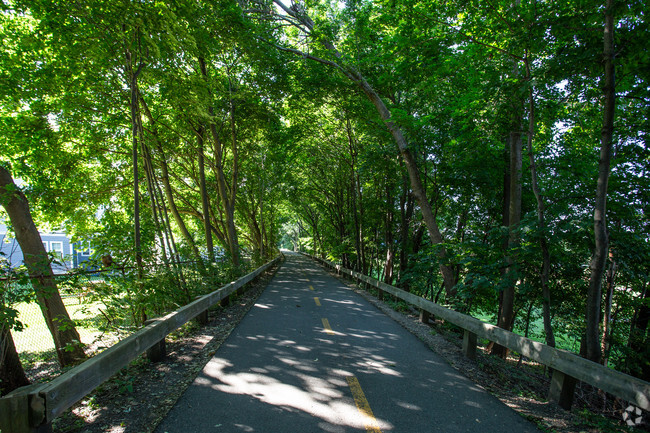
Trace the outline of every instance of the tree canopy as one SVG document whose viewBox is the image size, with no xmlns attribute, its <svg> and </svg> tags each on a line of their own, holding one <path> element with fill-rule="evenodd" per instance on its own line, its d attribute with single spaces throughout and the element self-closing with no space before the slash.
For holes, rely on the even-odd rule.
<svg viewBox="0 0 650 433">
<path fill-rule="evenodd" d="M 78 240 L 91 240 L 97 256 L 109 255 L 120 264 L 192 260 L 208 264 L 223 256 L 234 269 L 247 260 L 263 261 L 281 247 L 307 250 L 471 314 L 492 317 L 499 326 L 524 332 L 538 317 L 544 326 L 530 335 L 649 380 L 648 345 L 650 233 L 649 145 L 650 69 L 648 9 L 644 1 L 523 1 L 415 2 L 410 0 L 342 1 L 221 0 L 204 2 L 3 0 L 0 16 L 0 163 L 21 179 L 38 223 L 64 228 Z"/>
</svg>

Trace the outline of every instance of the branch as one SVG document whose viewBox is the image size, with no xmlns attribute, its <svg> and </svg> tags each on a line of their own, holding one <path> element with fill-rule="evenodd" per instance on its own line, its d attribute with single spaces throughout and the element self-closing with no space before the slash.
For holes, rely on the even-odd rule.
<svg viewBox="0 0 650 433">
<path fill-rule="evenodd" d="M 263 41 L 281 51 L 292 53 L 298 56 L 318 62 L 335 68 L 340 70 L 347 75 L 347 71 L 341 66 L 335 62 L 317 57 L 299 50 L 278 45 L 267 40 L 262 38 L 259 39 Z"/>
</svg>

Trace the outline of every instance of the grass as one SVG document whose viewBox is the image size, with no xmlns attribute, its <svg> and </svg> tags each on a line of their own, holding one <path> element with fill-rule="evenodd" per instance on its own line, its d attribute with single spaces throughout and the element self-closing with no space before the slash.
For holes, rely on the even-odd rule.
<svg viewBox="0 0 650 433">
<path fill-rule="evenodd" d="M 38 304 L 34 303 L 20 303 L 15 307 L 18 311 L 18 318 L 26 327 L 21 331 L 12 333 L 16 347 L 18 353 L 41 353 L 54 351 L 54 344 Z M 63 299 L 65 305 L 69 315 L 77 324 L 77 329 L 84 344 L 91 344 L 103 333 L 97 326 L 97 321 L 91 320 L 101 314 L 99 310 L 101 303 L 80 303 L 78 297 L 68 297 Z"/>
<path fill-rule="evenodd" d="M 573 337 L 561 332 L 557 329 L 554 329 L 554 334 L 557 348 L 570 351 L 576 353 L 579 351 L 579 342 Z M 545 344 L 543 321 L 541 317 L 530 321 L 528 338 Z M 494 322 L 494 316 L 492 315 L 481 312 L 472 312 L 472 316 L 484 322 L 496 325 Z M 515 326 L 514 332 L 523 336 L 526 330 L 521 326 Z"/>
</svg>

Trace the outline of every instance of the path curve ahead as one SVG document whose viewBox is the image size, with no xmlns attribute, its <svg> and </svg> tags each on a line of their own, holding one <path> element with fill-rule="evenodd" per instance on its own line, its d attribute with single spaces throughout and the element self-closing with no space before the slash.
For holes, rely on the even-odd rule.
<svg viewBox="0 0 650 433">
<path fill-rule="evenodd" d="M 539 432 L 535 426 L 463 376 L 430 350 L 419 340 L 308 258 L 289 253 L 284 264 L 255 304 L 157 428 L 155 433 L 326 432 L 394 432 L 413 433 L 436 432 Z"/>
</svg>

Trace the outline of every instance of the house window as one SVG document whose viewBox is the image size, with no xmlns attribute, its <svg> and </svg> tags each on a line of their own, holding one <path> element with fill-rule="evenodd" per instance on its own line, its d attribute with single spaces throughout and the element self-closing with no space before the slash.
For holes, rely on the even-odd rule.
<svg viewBox="0 0 650 433">
<path fill-rule="evenodd" d="M 46 252 L 49 252 L 49 245 L 47 241 L 43 241 L 42 243 L 43 243 L 44 248 Z"/>
<path fill-rule="evenodd" d="M 90 242 L 88 241 L 86 242 L 81 242 L 79 246 L 81 247 L 79 248 L 84 248 L 85 246 L 85 249 L 81 251 L 81 255 L 86 257 L 91 255 L 91 253 Z"/>
<path fill-rule="evenodd" d="M 57 257 L 63 257 L 63 243 L 59 241 L 51 241 L 50 244 L 50 251 L 55 252 Z"/>
</svg>

